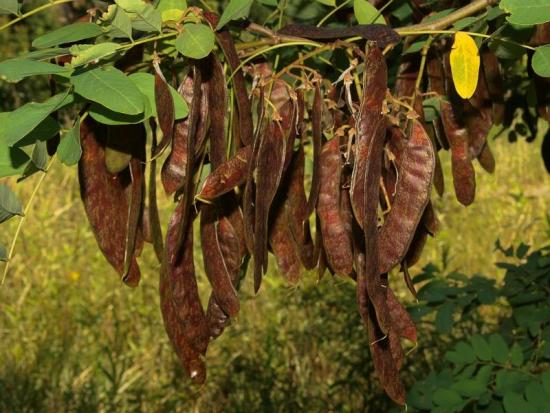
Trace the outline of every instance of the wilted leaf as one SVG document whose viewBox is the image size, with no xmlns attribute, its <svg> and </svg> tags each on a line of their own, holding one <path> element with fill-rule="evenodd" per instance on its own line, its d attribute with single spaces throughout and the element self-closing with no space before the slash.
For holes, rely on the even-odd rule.
<svg viewBox="0 0 550 413">
<path fill-rule="evenodd" d="M 229 4 L 225 8 L 219 20 L 217 25 L 216 30 L 219 30 L 225 26 L 229 21 L 247 17 L 249 13 L 253 0 L 230 0 Z"/>
<path fill-rule="evenodd" d="M 384 17 L 381 14 L 375 7 L 366 0 L 354 0 L 353 7 L 355 16 L 359 24 L 374 24 L 372 23 L 381 24 L 386 24 Z"/>
<path fill-rule="evenodd" d="M 80 141 L 80 118 L 77 119 L 73 127 L 62 137 L 57 150 L 57 153 L 60 161 L 66 165 L 70 166 L 76 164 L 79 160 L 81 156 L 82 152 Z"/>
<path fill-rule="evenodd" d="M 458 93 L 462 98 L 467 99 L 473 96 L 477 86 L 480 63 L 480 58 L 476 44 L 472 37 L 465 33 L 461 32 L 456 32 L 454 41 L 450 55 L 450 63 L 454 85 Z"/>
<path fill-rule="evenodd" d="M 543 77 L 550 77 L 550 45 L 545 45 L 536 48 L 535 52 L 532 59 L 532 67 L 536 74 Z"/>
<path fill-rule="evenodd" d="M 62 44 L 75 42 L 96 37 L 104 33 L 99 25 L 92 23 L 77 22 L 60 28 L 37 38 L 32 42 L 32 46 L 36 48 L 45 48 Z"/>
<path fill-rule="evenodd" d="M 16 215 L 23 215 L 22 205 L 17 197 L 6 184 L 0 184 L 0 223 L 4 222 Z"/>
<path fill-rule="evenodd" d="M 9 59 L 0 63 L 0 78 L 9 82 L 18 82 L 26 77 L 32 76 L 56 74 L 56 75 L 69 76 L 72 70 L 68 68 L 46 62 L 23 59 Z"/>
<path fill-rule="evenodd" d="M 71 76 L 71 81 L 74 86 L 75 92 L 89 100 L 96 102 L 114 111 L 130 115 L 136 115 L 142 113 L 145 107 L 143 97 L 141 93 L 132 81 L 119 70 L 114 68 L 102 69 L 104 68 L 97 68 Z"/>
<path fill-rule="evenodd" d="M 212 50 L 215 44 L 215 37 L 213 32 L 210 27 L 203 24 L 188 23 L 188 24 L 183 25 L 183 32 L 176 38 L 175 47 L 182 55 L 196 59 L 201 59 L 207 56 Z"/>
</svg>

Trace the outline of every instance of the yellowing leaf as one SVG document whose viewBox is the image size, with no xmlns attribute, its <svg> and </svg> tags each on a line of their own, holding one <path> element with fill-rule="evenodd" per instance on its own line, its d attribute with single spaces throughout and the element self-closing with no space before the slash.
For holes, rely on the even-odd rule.
<svg viewBox="0 0 550 413">
<path fill-rule="evenodd" d="M 450 55 L 450 63 L 453 81 L 456 90 L 460 97 L 468 100 L 474 93 L 477 86 L 480 63 L 480 59 L 477 46 L 472 37 L 463 32 L 456 32 L 454 41 Z"/>
</svg>

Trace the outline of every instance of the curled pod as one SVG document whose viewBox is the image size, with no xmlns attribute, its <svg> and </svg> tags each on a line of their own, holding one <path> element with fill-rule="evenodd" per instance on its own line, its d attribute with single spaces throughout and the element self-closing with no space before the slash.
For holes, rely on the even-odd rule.
<svg viewBox="0 0 550 413">
<path fill-rule="evenodd" d="M 203 358 L 206 352 L 210 334 L 208 322 L 200 301 L 195 273 L 193 257 L 193 232 L 190 220 L 187 227 L 181 252 L 175 251 L 182 222 L 184 221 L 185 202 L 180 201 L 172 215 L 169 222 L 166 237 L 166 251 L 162 265 L 159 285 L 160 295 L 160 304 L 165 328 L 174 349 L 191 379 L 197 383 L 202 384 L 206 378 L 206 368 Z M 181 258 L 175 263 L 171 263 L 171 257 L 176 255 Z"/>
<path fill-rule="evenodd" d="M 242 185 L 246 180 L 248 169 L 250 159 L 252 155 L 252 147 L 248 145 L 239 149 L 233 157 L 223 162 L 206 178 L 200 191 L 198 197 L 205 200 L 212 200 L 231 191 L 236 187 Z"/>
<path fill-rule="evenodd" d="M 136 287 L 140 277 L 140 270 L 135 257 L 136 253 L 141 247 L 142 239 L 140 234 L 136 233 L 133 251 L 128 251 L 127 244 L 130 204 L 128 200 L 127 192 L 139 191 L 137 187 L 133 188 L 131 176 L 128 169 L 116 174 L 112 174 L 107 171 L 105 163 L 105 145 L 108 128 L 88 118 L 81 124 L 80 132 L 81 136 L 82 155 L 79 164 L 79 174 L 80 192 L 87 216 L 100 249 L 106 258 L 128 285 Z"/>
<path fill-rule="evenodd" d="M 350 237 L 340 210 L 341 176 L 342 163 L 339 145 L 339 139 L 334 138 L 323 145 L 320 158 L 320 179 L 321 183 L 316 210 L 319 218 L 324 250 L 326 254 L 328 264 L 335 273 L 343 276 L 351 274 L 353 269 L 353 258 Z"/>
</svg>

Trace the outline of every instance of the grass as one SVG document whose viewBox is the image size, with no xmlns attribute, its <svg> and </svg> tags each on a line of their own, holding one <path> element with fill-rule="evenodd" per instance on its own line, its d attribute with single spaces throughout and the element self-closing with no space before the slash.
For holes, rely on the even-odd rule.
<svg viewBox="0 0 550 413">
<path fill-rule="evenodd" d="M 79 197 L 76 170 L 56 163 L 40 190 L 21 233 L 5 284 L 0 289 L 0 412 L 117 411 L 169 412 L 296 411 L 387 411 L 391 406 L 373 377 L 367 338 L 356 311 L 353 284 L 327 276 L 317 284 L 315 273 L 305 275 L 296 288 L 286 287 L 274 269 L 274 263 L 259 296 L 253 297 L 250 276 L 243 289 L 241 314 L 223 336 L 211 345 L 208 354 L 209 379 L 203 388 L 192 387 L 184 377 L 165 335 L 158 306 L 158 268 L 150 246 L 146 246 L 141 260 L 143 279 L 139 287 L 132 290 L 122 285 L 99 251 L 86 220 Z M 478 190 L 475 204 L 465 209 L 455 199 L 449 178 L 445 196 L 435 202 L 442 226 L 437 238 L 430 240 L 421 263 L 412 270 L 413 274 L 428 262 L 469 274 L 480 272 L 499 278 L 502 274 L 492 265 L 503 257 L 493 247 L 498 238 L 506 245 L 524 242 L 538 247 L 548 240 L 546 216 L 550 202 L 550 179 L 544 170 L 540 155 L 540 138 L 531 144 L 521 141 L 511 144 L 501 137 L 493 145 L 498 167 L 494 176 L 478 170 Z M 424 368 L 429 356 L 422 349 L 422 334 L 420 346 L 404 368 L 403 377 L 410 384 Z M 0 242 L 8 245 L 18 223 L 16 218 L 1 226 Z M 22 185 L 13 186 L 23 201 L 27 200 L 38 177 L 34 176 Z M 171 207 L 167 199 L 161 205 L 163 218 L 168 217 Z M 448 156 L 443 156 L 446 176 L 450 177 Z M 205 279 L 199 268 L 203 296 L 206 292 Z M 398 292 L 405 298 L 404 288 Z"/>
</svg>

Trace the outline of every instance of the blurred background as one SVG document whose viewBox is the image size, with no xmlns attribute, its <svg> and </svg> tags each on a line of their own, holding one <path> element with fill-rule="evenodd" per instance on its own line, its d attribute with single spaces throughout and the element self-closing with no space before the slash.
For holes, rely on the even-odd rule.
<svg viewBox="0 0 550 413">
<path fill-rule="evenodd" d="M 125 288 L 100 253 L 86 219 L 79 195 L 77 170 L 55 163 L 42 184 L 24 225 L 4 284 L 0 289 L 0 412 L 91 412 L 102 411 L 185 412 L 300 411 L 385 412 L 396 408 L 383 392 L 373 374 L 367 335 L 356 309 L 354 283 L 327 275 L 319 281 L 315 272 L 304 273 L 297 287 L 288 287 L 279 275 L 273 261 L 258 296 L 254 296 L 250 276 L 241 290 L 242 306 L 238 319 L 208 348 L 208 380 L 202 388 L 192 386 L 185 377 L 165 334 L 159 309 L 158 268 L 151 245 L 146 244 L 141 258 L 143 278 L 137 289 Z M 478 168 L 476 202 L 466 209 L 456 201 L 451 185 L 448 152 L 441 153 L 448 186 L 444 198 L 432 197 L 442 226 L 435 239 L 430 239 L 419 264 L 410 270 L 413 277 L 431 271 L 441 275 L 461 273 L 470 277 L 478 273 L 500 285 L 507 269 L 497 261 L 520 265 L 525 254 L 506 254 L 494 246 L 529 245 L 532 250 L 549 244 L 550 180 L 540 156 L 541 138 L 546 129 L 542 124 L 537 137 L 530 143 L 519 133 L 512 142 L 508 133 L 493 129 L 491 143 L 498 168 L 493 176 Z M 497 303 L 482 309 L 483 323 L 443 332 L 435 326 L 434 313 L 421 318 L 418 344 L 410 343 L 402 375 L 408 388 L 441 367 L 442 355 L 458 340 L 472 332 L 489 332 L 508 309 Z M 35 17 L 0 34 L 0 54 L 2 61 L 28 47 L 30 40 L 64 21 L 70 10 Z M 5 111 L 23 103 L 48 85 L 32 80 L 13 85 L 0 84 L 0 104 Z M 19 185 L 12 179 L 5 180 L 25 204 L 40 177 L 38 173 Z M 416 305 L 397 271 L 391 278 L 397 294 L 405 304 Z M 18 222 L 17 217 L 1 227 L 0 243 L 9 246 Z M 196 265 L 204 297 L 207 292 L 201 255 L 197 252 Z M 165 223 L 173 204 L 159 192 L 162 215 Z"/>
</svg>

